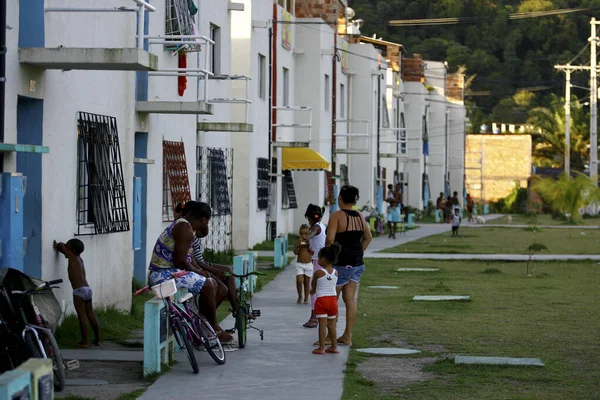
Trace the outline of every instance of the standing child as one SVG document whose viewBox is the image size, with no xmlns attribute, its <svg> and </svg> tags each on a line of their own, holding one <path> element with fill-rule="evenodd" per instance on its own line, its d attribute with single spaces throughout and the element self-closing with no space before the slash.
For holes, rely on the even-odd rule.
<svg viewBox="0 0 600 400">
<path fill-rule="evenodd" d="M 294 253 L 297 257 L 296 266 L 296 284 L 298 295 L 297 304 L 302 304 L 302 299 L 303 289 L 304 287 L 304 304 L 308 304 L 310 288 L 310 282 L 313 272 L 313 264 L 312 260 L 313 252 L 310 247 L 308 238 L 310 227 L 304 223 L 299 229 L 300 238 L 296 244 L 294 251 Z"/>
<path fill-rule="evenodd" d="M 312 289 L 311 293 L 317 297 L 315 307 L 315 312 L 319 325 L 319 347 L 313 350 L 313 354 L 340 353 L 337 349 L 336 320 L 338 312 L 338 304 L 336 288 L 338 277 L 338 273 L 333 269 L 333 265 L 337 262 L 341 247 L 337 242 L 330 246 L 322 248 L 319 252 L 318 257 L 318 261 L 322 268 L 314 273 L 312 283 Z M 325 343 L 328 330 L 331 347 L 325 349 Z"/>
<path fill-rule="evenodd" d="M 392 200 L 388 208 L 387 213 L 387 219 L 388 223 L 389 233 L 388 237 L 396 240 L 397 225 L 401 219 L 401 214 L 400 207 L 396 200 Z"/>
<path fill-rule="evenodd" d="M 79 321 L 82 339 L 78 346 L 82 348 L 89 348 L 87 329 L 87 322 L 90 322 L 94 335 L 94 344 L 100 346 L 100 341 L 99 326 L 93 309 L 92 300 L 92 291 L 86 279 L 86 274 L 83 261 L 81 255 L 84 250 L 84 245 L 79 239 L 72 239 L 65 243 L 53 241 L 53 248 L 64 255 L 68 260 L 68 276 L 73 289 L 73 299 L 74 305 Z"/>
<path fill-rule="evenodd" d="M 452 220 L 452 236 L 458 236 L 459 234 L 459 227 L 461 223 L 462 220 L 460 214 L 460 210 L 457 208 L 454 209 L 454 214 Z"/>
<path fill-rule="evenodd" d="M 318 260 L 318 252 L 325 246 L 326 234 L 326 228 L 321 222 L 323 216 L 324 208 L 313 204 L 309 204 L 305 213 L 305 217 L 309 221 L 310 227 L 308 238 L 311 250 L 313 251 L 312 259 L 313 263 L 313 273 L 321 269 Z M 315 309 L 316 296 L 311 295 L 311 314 L 310 318 L 303 326 L 307 328 L 316 328 L 318 324 L 315 314 L 314 307 Z"/>
</svg>

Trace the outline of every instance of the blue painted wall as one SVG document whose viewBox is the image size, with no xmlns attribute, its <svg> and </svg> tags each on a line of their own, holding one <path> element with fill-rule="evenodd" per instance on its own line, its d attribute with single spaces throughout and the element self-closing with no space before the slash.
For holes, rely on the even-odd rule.
<svg viewBox="0 0 600 400">
<path fill-rule="evenodd" d="M 141 179 L 141 186 L 140 195 L 141 199 L 140 226 L 141 246 L 139 250 L 134 250 L 134 279 L 141 283 L 145 283 L 147 275 L 147 262 L 146 258 L 147 238 L 147 164 L 134 164 L 134 176 Z M 135 132 L 135 143 L 134 158 L 147 158 L 148 136 L 148 132 Z"/>
<path fill-rule="evenodd" d="M 20 0 L 19 9 L 19 47 L 44 47 L 45 43 L 44 0 Z"/>
<path fill-rule="evenodd" d="M 25 195 L 23 201 L 23 236 L 27 238 L 26 252 L 24 260 L 24 273 L 41 279 L 42 224 L 42 154 L 36 153 L 17 153 L 17 172 L 21 173 L 27 178 Z M 20 144 L 43 145 L 43 100 L 19 96 L 17 106 L 17 142 Z"/>
<path fill-rule="evenodd" d="M 20 175 L 16 176 L 11 173 L 2 173 L 0 176 L 0 183 L 2 187 L 2 194 L 0 197 L 0 239 L 2 242 L 2 249 L 0 259 L 0 268 L 13 268 L 23 272 L 23 210 L 23 177 Z"/>
<path fill-rule="evenodd" d="M 140 71 L 136 73 L 136 101 L 148 101 L 148 72 Z M 144 21 L 144 35 L 148 35 L 149 29 L 149 14 L 151 14 L 146 11 Z M 143 43 L 144 50 L 148 51 L 149 45 L 147 38 Z M 137 21 L 136 23 L 136 33 L 137 31 Z M 150 0 L 145 0 L 149 3 L 150 3 Z"/>
</svg>

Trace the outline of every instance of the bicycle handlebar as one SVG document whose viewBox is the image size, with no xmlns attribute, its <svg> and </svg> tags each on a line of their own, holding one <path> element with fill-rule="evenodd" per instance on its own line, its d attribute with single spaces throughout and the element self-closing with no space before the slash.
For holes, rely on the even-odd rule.
<svg viewBox="0 0 600 400">
<path fill-rule="evenodd" d="M 43 282 L 34 289 L 26 290 L 25 291 L 15 290 L 11 291 L 11 294 L 18 295 L 26 295 L 39 293 L 44 291 L 53 289 L 53 287 L 51 286 L 58 284 L 63 283 L 63 279 L 59 279 L 50 281 L 46 282 Z"/>
<path fill-rule="evenodd" d="M 240 275 L 233 273 L 228 273 L 230 272 L 224 273 L 224 276 L 232 276 L 238 278 L 246 278 L 252 275 L 266 275 L 266 273 L 261 272 L 257 271 L 253 271 L 246 274 Z"/>
</svg>

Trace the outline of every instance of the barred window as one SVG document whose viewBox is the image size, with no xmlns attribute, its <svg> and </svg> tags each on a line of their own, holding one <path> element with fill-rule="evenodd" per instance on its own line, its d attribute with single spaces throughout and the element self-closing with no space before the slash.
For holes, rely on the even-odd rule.
<svg viewBox="0 0 600 400">
<path fill-rule="evenodd" d="M 282 205 L 282 209 L 297 209 L 298 207 L 293 179 L 291 171 L 285 170 L 283 172 L 284 178 L 283 176 Z"/>
<path fill-rule="evenodd" d="M 174 212 L 175 206 L 179 203 L 184 203 L 191 200 L 190 190 L 184 142 L 163 141 L 163 221 L 174 221 Z"/>
<path fill-rule="evenodd" d="M 197 147 L 197 168 L 198 172 L 197 187 L 197 200 L 205 202 L 210 205 L 213 215 L 231 215 L 231 189 L 233 169 L 233 150 L 229 149 L 207 148 Z"/>
<path fill-rule="evenodd" d="M 344 164 L 341 164 L 340 167 L 340 172 L 342 185 L 349 185 L 349 179 L 348 170 L 348 166 Z"/>
<path fill-rule="evenodd" d="M 257 158 L 257 202 L 259 210 L 265 210 L 268 208 L 269 192 L 269 160 L 266 158 Z"/>
<path fill-rule="evenodd" d="M 128 213 L 116 118 L 82 112 L 78 112 L 78 122 L 77 157 L 78 161 L 77 176 L 78 193 L 77 212 L 78 235 L 91 235 L 130 231 Z"/>
<path fill-rule="evenodd" d="M 326 170 L 325 191 L 328 204 L 334 204 L 335 200 L 334 195 L 334 184 L 335 184 L 332 173 Z"/>
<path fill-rule="evenodd" d="M 400 113 L 399 121 L 399 125 L 400 131 L 399 130 L 400 148 L 400 153 L 402 154 L 406 154 L 407 152 L 407 136 L 405 120 L 404 112 Z"/>
</svg>

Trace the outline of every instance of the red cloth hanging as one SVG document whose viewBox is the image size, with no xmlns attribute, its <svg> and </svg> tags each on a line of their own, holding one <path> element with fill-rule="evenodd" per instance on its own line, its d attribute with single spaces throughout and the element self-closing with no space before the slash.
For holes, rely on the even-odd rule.
<svg viewBox="0 0 600 400">
<path fill-rule="evenodd" d="M 185 91 L 187 87 L 187 77 L 185 76 L 178 76 L 178 92 L 179 96 L 183 96 Z M 187 56 L 184 50 L 179 52 L 178 64 L 178 68 L 182 69 L 183 68 L 187 68 Z"/>
</svg>

